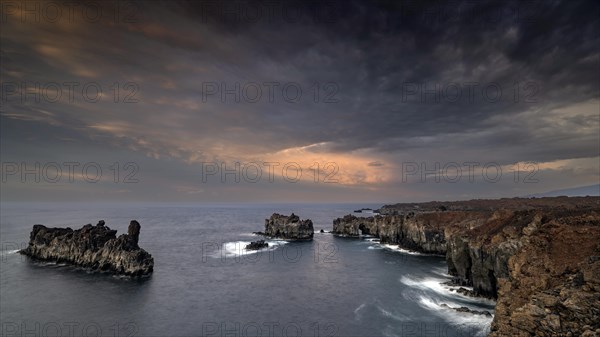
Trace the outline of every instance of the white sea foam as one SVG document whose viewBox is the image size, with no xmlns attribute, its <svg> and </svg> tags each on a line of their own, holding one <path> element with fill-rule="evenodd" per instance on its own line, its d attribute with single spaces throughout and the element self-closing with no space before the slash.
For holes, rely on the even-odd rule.
<svg viewBox="0 0 600 337">
<path fill-rule="evenodd" d="M 415 255 L 425 255 L 425 254 L 409 250 L 405 249 L 402 248 L 396 245 L 386 244 L 382 244 L 383 247 L 390 250 L 399 252 L 404 254 Z"/>
<path fill-rule="evenodd" d="M 461 330 L 467 330 L 472 333 L 469 335 L 482 336 L 487 335 L 493 317 L 465 312 L 459 312 L 452 308 L 468 307 L 471 310 L 476 310 L 481 311 L 486 310 L 493 314 L 493 309 L 480 306 L 494 304 L 493 301 L 482 298 L 475 298 L 462 295 L 450 290 L 453 287 L 441 284 L 449 279 L 445 279 L 432 277 L 419 279 L 408 276 L 404 276 L 400 278 L 400 282 L 411 288 L 403 295 L 413 301 L 417 302 L 422 307 L 441 317 L 449 323 Z"/>
<path fill-rule="evenodd" d="M 438 294 L 448 297 L 461 299 L 463 301 L 471 302 L 476 305 L 479 304 L 495 305 L 495 301 L 484 298 L 464 295 L 453 290 L 460 288 L 460 286 L 452 286 L 444 284 L 443 283 L 448 281 L 448 278 L 433 278 L 433 277 L 421 279 L 417 279 L 406 276 L 401 276 L 400 282 L 410 287 L 426 291 L 430 290 Z M 471 291 L 473 289 L 469 287 L 462 287 Z M 456 304 L 460 307 L 465 305 Z"/>
<path fill-rule="evenodd" d="M 0 256 L 3 256 L 10 255 L 18 253 L 19 250 L 3 250 L 5 251 L 0 251 Z"/>
<path fill-rule="evenodd" d="M 451 308 L 455 308 L 466 307 L 472 310 L 488 310 L 486 309 L 480 308 L 471 305 L 467 305 L 444 298 L 437 298 L 424 295 L 420 295 L 418 298 L 418 302 L 424 307 L 431 310 L 436 310 L 440 311 L 449 309 L 455 311 Z M 441 305 L 445 304 L 450 307 L 450 308 Z M 467 313 L 463 313 L 466 315 L 472 315 Z"/>
<path fill-rule="evenodd" d="M 362 304 L 354 310 L 354 313 L 357 314 L 366 306 L 366 303 L 364 303 Z"/>
<path fill-rule="evenodd" d="M 359 321 L 363 319 L 364 312 L 373 312 L 372 308 L 375 307 L 377 310 L 377 312 L 385 317 L 390 318 L 397 321 L 406 321 L 410 319 L 404 315 L 400 314 L 396 314 L 387 309 L 383 307 L 380 301 L 375 300 L 368 303 L 363 303 L 358 307 L 354 311 L 355 316 L 355 320 Z"/>
<path fill-rule="evenodd" d="M 419 299 L 419 303 L 424 307 L 433 310 L 440 310 L 443 308 L 432 300 L 434 299 L 425 296 L 421 296 Z"/>
<path fill-rule="evenodd" d="M 361 241 L 361 243 L 372 245 L 371 247 L 377 247 L 375 248 L 370 248 L 370 247 L 367 249 L 387 249 L 392 251 L 410 255 L 430 255 L 414 251 L 409 250 L 402 248 L 397 245 L 387 244 L 383 244 L 381 243 L 379 238 L 374 238 L 376 237 L 369 236 L 369 237 Z"/>
<path fill-rule="evenodd" d="M 432 290 L 437 293 L 446 294 L 450 294 L 450 291 L 445 291 L 444 286 L 440 283 L 446 281 L 442 279 L 432 278 L 417 279 L 407 276 L 403 276 L 400 278 L 400 282 L 408 286 L 424 290 Z"/>
<path fill-rule="evenodd" d="M 259 252 L 270 251 L 276 249 L 277 247 L 285 245 L 288 241 L 278 240 L 266 240 L 264 241 L 270 245 L 266 248 L 258 250 L 248 250 L 244 248 L 252 242 L 248 241 L 240 241 L 228 242 L 224 243 L 222 248 L 222 252 L 217 253 L 218 257 L 233 257 L 259 253 Z"/>
<path fill-rule="evenodd" d="M 423 295 L 419 297 L 419 304 L 423 307 L 431 311 L 435 314 L 441 317 L 448 322 L 461 330 L 470 331 L 469 335 L 480 336 L 486 336 L 489 332 L 490 326 L 494 316 L 479 315 L 471 313 L 459 312 L 454 309 L 459 307 L 462 305 L 455 303 L 448 303 L 448 301 L 442 302 L 451 307 L 443 306 L 434 299 Z"/>
<path fill-rule="evenodd" d="M 451 277 L 447 272 L 447 268 L 445 267 L 436 267 L 431 269 L 432 272 L 437 275 L 446 278 L 451 278 Z"/>
<path fill-rule="evenodd" d="M 405 316 L 401 316 L 394 314 L 387 310 L 383 308 L 379 305 L 376 305 L 377 308 L 382 315 L 386 317 L 391 318 L 398 321 L 406 321 L 409 319 Z"/>
<path fill-rule="evenodd" d="M 367 303 L 362 303 L 361 305 L 354 310 L 354 317 L 356 321 L 361 321 L 363 317 L 363 309 L 365 308 L 366 304 Z"/>
</svg>

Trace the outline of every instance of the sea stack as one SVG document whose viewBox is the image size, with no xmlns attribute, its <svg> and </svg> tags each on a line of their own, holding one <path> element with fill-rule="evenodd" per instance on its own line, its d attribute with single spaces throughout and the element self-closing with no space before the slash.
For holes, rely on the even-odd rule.
<svg viewBox="0 0 600 337">
<path fill-rule="evenodd" d="M 302 220 L 298 216 L 293 213 L 289 216 L 282 215 L 275 213 L 268 219 L 265 219 L 265 232 L 261 234 L 275 238 L 279 238 L 287 240 L 312 240 L 314 233 L 313 224 L 310 219 Z"/>
<path fill-rule="evenodd" d="M 154 263 L 153 256 L 138 246 L 141 225 L 135 220 L 131 221 L 127 233 L 116 237 L 117 230 L 111 230 L 102 219 L 94 226 L 88 224 L 77 230 L 69 228 L 51 228 L 38 224 L 33 226 L 28 247 L 19 252 L 37 260 L 66 263 L 96 271 L 106 272 L 117 275 L 136 276 L 146 276 L 152 274 Z"/>
</svg>

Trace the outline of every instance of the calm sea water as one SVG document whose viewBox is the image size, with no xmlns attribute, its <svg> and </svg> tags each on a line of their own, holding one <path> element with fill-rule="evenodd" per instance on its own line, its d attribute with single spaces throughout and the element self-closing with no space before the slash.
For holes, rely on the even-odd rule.
<svg viewBox="0 0 600 337">
<path fill-rule="evenodd" d="M 487 334 L 492 319 L 441 307 L 442 302 L 454 307 L 466 306 L 478 310 L 493 310 L 493 302 L 457 295 L 439 283 L 447 280 L 445 260 L 441 257 L 421 255 L 381 246 L 372 238 L 351 239 L 316 233 L 313 242 L 289 242 L 270 240 L 271 249 L 250 254 L 243 250 L 243 245 L 259 238 L 251 233 L 263 229 L 264 220 L 274 212 L 285 214 L 294 213 L 314 221 L 315 231 L 332 229 L 332 220 L 362 206 L 374 208 L 382 205 L 237 204 L 221 205 L 126 204 L 13 204 L 3 203 L 0 214 L 0 234 L 2 245 L 0 272 L 0 318 L 3 336 L 334 336 L 478 336 Z M 142 225 L 140 245 L 152 254 L 155 260 L 155 271 L 149 279 L 135 280 L 91 273 L 73 267 L 34 262 L 14 252 L 26 244 L 33 224 L 78 228 L 87 223 L 95 224 L 101 218 L 120 234 L 126 231 L 130 219 L 137 219 Z"/>
</svg>

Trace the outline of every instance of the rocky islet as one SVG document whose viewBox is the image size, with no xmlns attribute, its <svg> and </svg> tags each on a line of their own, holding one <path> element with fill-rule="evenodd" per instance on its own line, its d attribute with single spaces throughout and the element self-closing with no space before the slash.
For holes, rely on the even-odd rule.
<svg viewBox="0 0 600 337">
<path fill-rule="evenodd" d="M 268 237 L 286 240 L 313 240 L 314 232 L 313 222 L 309 219 L 301 220 L 299 216 L 293 213 L 289 216 L 273 213 L 269 219 L 265 219 L 264 232 L 255 232 L 255 234 L 263 235 Z"/>
<path fill-rule="evenodd" d="M 136 220 L 132 220 L 129 225 L 127 234 L 116 236 L 117 231 L 111 229 L 101 220 L 95 226 L 88 224 L 77 230 L 69 228 L 51 228 L 38 224 L 33 226 L 28 246 L 19 253 L 38 260 L 70 264 L 91 270 L 126 276 L 148 276 L 153 272 L 154 260 L 152 256 L 138 245 L 141 226 Z"/>
</svg>

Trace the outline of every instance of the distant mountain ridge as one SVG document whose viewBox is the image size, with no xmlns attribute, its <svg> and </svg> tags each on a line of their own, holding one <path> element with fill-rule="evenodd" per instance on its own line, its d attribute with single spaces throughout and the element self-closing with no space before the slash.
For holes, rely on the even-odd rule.
<svg viewBox="0 0 600 337">
<path fill-rule="evenodd" d="M 528 195 L 525 197 L 546 197 L 567 196 L 571 197 L 580 196 L 600 196 L 600 183 L 595 185 L 584 186 L 578 187 L 556 190 L 540 193 Z"/>
</svg>

